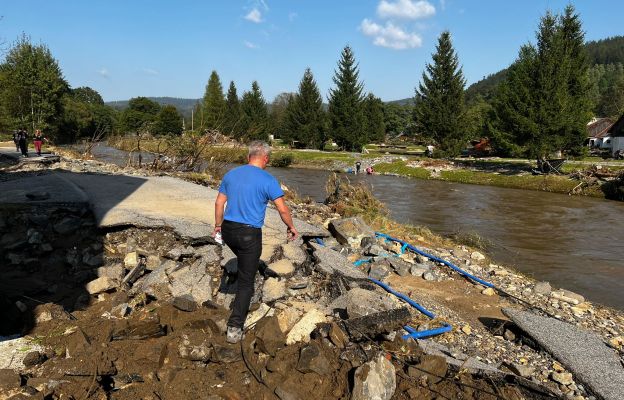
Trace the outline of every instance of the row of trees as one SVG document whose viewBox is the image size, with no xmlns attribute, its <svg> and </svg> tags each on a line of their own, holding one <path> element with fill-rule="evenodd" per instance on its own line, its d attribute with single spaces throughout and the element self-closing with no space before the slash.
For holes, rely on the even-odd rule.
<svg viewBox="0 0 624 400">
<path fill-rule="evenodd" d="M 127 108 L 120 113 L 117 127 L 120 132 L 145 134 L 146 133 L 158 135 L 178 135 L 182 133 L 183 129 L 183 120 L 175 106 L 169 105 L 160 106 L 160 104 L 145 97 L 137 97 L 130 100 Z"/>
<path fill-rule="evenodd" d="M 252 83 L 251 91 L 245 91 L 239 100 L 234 82 L 230 82 L 228 91 L 225 95 L 217 71 L 212 72 L 206 88 L 203 101 L 195 107 L 193 120 L 197 121 L 199 129 L 217 129 L 238 139 L 267 139 L 270 134 L 275 134 L 287 142 L 310 148 L 323 148 L 328 138 L 334 139 L 342 148 L 350 150 L 361 150 L 363 145 L 370 142 L 383 140 L 386 133 L 383 102 L 371 94 L 365 96 L 363 86 L 358 77 L 358 67 L 351 48 L 347 46 L 343 50 L 334 79 L 336 86 L 330 93 L 329 106 L 326 112 L 318 86 L 310 69 L 306 69 L 296 93 L 282 93 L 268 106 L 256 81 Z"/>
</svg>

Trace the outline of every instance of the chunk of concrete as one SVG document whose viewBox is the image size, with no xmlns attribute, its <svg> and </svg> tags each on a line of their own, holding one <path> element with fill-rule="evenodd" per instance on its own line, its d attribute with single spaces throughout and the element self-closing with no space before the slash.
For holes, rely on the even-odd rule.
<svg viewBox="0 0 624 400">
<path fill-rule="evenodd" d="M 568 323 L 551 318 L 540 316 L 531 312 L 508 308 L 502 311 L 521 329 L 558 360 L 573 373 L 575 378 L 591 390 L 597 397 L 608 400 L 624 399 L 624 370 L 619 359 L 613 350 L 606 346 L 600 337 L 591 332 L 580 329 Z"/>
<path fill-rule="evenodd" d="M 314 257 L 317 263 L 315 267 L 316 270 L 324 274 L 331 275 L 335 274 L 351 280 L 366 280 L 367 278 L 365 274 L 354 267 L 354 265 L 350 262 L 342 254 L 316 243 L 311 243 L 314 250 Z"/>
<path fill-rule="evenodd" d="M 346 307 L 348 318 L 356 318 L 375 313 L 392 309 L 397 307 L 397 304 L 393 302 L 391 298 L 385 293 L 359 288 L 350 289 L 346 294 Z"/>
<path fill-rule="evenodd" d="M 285 259 L 280 260 L 268 265 L 268 269 L 276 275 L 280 277 L 289 277 L 293 275 L 295 271 L 295 267 L 292 261 Z"/>
<path fill-rule="evenodd" d="M 285 281 L 277 278 L 269 278 L 264 281 L 262 292 L 262 298 L 263 302 L 271 302 L 283 298 L 287 296 Z"/>
<path fill-rule="evenodd" d="M 296 369 L 303 373 L 307 373 L 314 372 L 320 375 L 329 375 L 333 370 L 329 360 L 325 355 L 322 348 L 316 343 L 313 342 L 301 348 L 299 359 L 297 363 Z"/>
<path fill-rule="evenodd" d="M 330 222 L 329 227 L 330 231 L 338 241 L 340 244 L 358 247 L 364 237 L 375 237 L 375 232 L 363 221 L 361 217 L 357 216 L 356 217 L 352 217 L 334 220 Z"/>
<path fill-rule="evenodd" d="M 307 253 L 303 250 L 301 246 L 293 242 L 290 242 L 282 246 L 283 256 L 298 266 L 304 263 L 307 259 Z"/>
<path fill-rule="evenodd" d="M 367 400 L 371 399 L 382 400 L 387 400 L 391 399 L 396 389 L 396 382 L 395 369 L 392 363 L 380 352 L 374 359 L 357 368 L 354 375 L 354 385 L 351 397 L 351 400 Z"/>
<path fill-rule="evenodd" d="M 326 315 L 317 309 L 313 309 L 306 313 L 293 327 L 288 334 L 286 340 L 286 345 L 291 345 L 298 342 L 309 342 L 311 333 L 316 327 L 318 323 L 326 322 Z"/>
<path fill-rule="evenodd" d="M 118 281 L 106 276 L 102 276 L 86 284 L 86 289 L 89 294 L 96 294 L 108 291 L 114 289 L 119 285 Z"/>
</svg>

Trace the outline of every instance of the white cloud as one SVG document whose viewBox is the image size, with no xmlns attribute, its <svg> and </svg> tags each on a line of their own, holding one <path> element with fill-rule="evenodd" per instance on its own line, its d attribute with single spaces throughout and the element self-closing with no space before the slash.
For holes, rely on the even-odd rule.
<svg viewBox="0 0 624 400">
<path fill-rule="evenodd" d="M 110 78 L 110 74 L 107 68 L 103 67 L 98 71 L 98 73 L 99 75 L 107 79 Z"/>
<path fill-rule="evenodd" d="M 380 25 L 368 19 L 364 19 L 360 26 L 361 31 L 367 36 L 373 37 L 373 45 L 400 50 L 421 47 L 422 45 L 422 39 L 417 33 L 409 32 L 395 25 L 391 22 L 386 22 L 385 26 Z"/>
<path fill-rule="evenodd" d="M 243 43 L 247 48 L 254 49 L 258 49 L 259 47 L 258 45 L 248 41 L 244 41 Z"/>
<path fill-rule="evenodd" d="M 262 13 L 257 9 L 259 8 L 253 8 L 244 18 L 249 21 L 256 23 L 260 23 L 263 21 L 262 18 Z"/>
<path fill-rule="evenodd" d="M 397 0 L 393 2 L 385 0 L 382 0 L 377 7 L 377 14 L 382 18 L 413 19 L 417 19 L 429 17 L 435 15 L 435 7 L 427 1 L 423 0 L 418 1 L 410 0 Z"/>
<path fill-rule="evenodd" d="M 268 12 L 269 8 L 267 4 L 264 0 L 260 0 L 257 2 L 262 5 L 266 12 L 267 10 Z"/>
<path fill-rule="evenodd" d="M 153 69 L 149 68 L 143 68 L 142 71 L 147 74 L 150 75 L 158 75 L 159 73 L 159 72 Z"/>
<path fill-rule="evenodd" d="M 294 12 L 290 12 L 288 16 L 289 21 L 292 22 L 298 17 L 298 13 Z"/>
</svg>

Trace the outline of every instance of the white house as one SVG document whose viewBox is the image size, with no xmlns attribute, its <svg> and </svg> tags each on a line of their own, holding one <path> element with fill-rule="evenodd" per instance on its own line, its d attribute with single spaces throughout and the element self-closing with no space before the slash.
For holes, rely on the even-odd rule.
<svg viewBox="0 0 624 400">
<path fill-rule="evenodd" d="M 589 148 L 610 149 L 612 146 L 612 139 L 609 133 L 609 129 L 613 126 L 614 122 L 611 118 L 593 118 L 587 125 L 588 137 L 587 144 Z"/>
<path fill-rule="evenodd" d="M 608 131 L 608 137 L 609 135 L 611 153 L 614 154 L 618 151 L 624 152 L 624 115 L 622 115 L 611 127 Z"/>
</svg>

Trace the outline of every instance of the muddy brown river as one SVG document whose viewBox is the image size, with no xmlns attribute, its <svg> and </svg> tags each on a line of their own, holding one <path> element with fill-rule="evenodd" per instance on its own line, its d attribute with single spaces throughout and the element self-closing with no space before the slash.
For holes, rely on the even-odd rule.
<svg viewBox="0 0 624 400">
<path fill-rule="evenodd" d="M 436 233 L 448 235 L 458 232 L 475 232 L 492 243 L 489 252 L 498 263 L 512 266 L 523 273 L 551 283 L 553 287 L 562 287 L 582 294 L 590 300 L 624 310 L 624 203 L 620 202 L 550 193 L 384 176 L 348 175 L 353 182 L 364 181 L 372 187 L 374 194 L 388 206 L 394 219 L 411 224 L 427 226 Z M 289 187 L 294 188 L 301 196 L 309 196 L 318 201 L 323 201 L 325 197 L 324 187 L 330 172 L 326 171 L 289 168 L 271 168 L 267 170 Z M 126 164 L 126 153 L 106 146 L 98 146 L 94 152 L 96 157 L 107 162 Z"/>
</svg>

